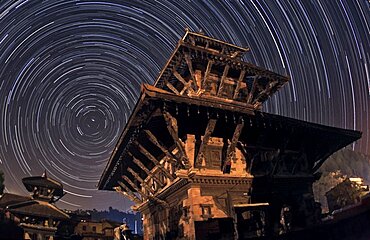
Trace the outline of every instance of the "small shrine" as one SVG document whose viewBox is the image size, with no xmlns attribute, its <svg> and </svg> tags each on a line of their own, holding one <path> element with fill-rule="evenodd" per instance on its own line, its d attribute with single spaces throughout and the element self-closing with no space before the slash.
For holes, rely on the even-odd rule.
<svg viewBox="0 0 370 240">
<path fill-rule="evenodd" d="M 24 239 L 37 240 L 53 240 L 57 229 L 57 227 L 60 221 L 68 219 L 70 217 L 64 212 L 56 207 L 54 203 L 58 201 L 64 195 L 63 191 L 63 187 L 61 183 L 47 176 L 46 172 L 41 176 L 36 176 L 23 178 L 22 181 L 27 190 L 30 192 L 30 196 L 21 196 L 8 193 L 4 193 L 0 198 L 0 206 L 7 214 L 10 217 L 24 230 Z"/>
</svg>

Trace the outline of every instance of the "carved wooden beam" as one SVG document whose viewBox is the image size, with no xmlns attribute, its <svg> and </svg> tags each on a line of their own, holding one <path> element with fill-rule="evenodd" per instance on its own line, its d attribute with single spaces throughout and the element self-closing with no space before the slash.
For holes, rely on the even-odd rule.
<svg viewBox="0 0 370 240">
<path fill-rule="evenodd" d="M 143 164 L 140 160 L 136 158 L 130 153 L 128 154 L 133 158 L 133 162 L 144 171 L 144 172 L 158 183 L 161 185 L 161 183 L 159 179 Z"/>
<path fill-rule="evenodd" d="M 135 159 L 134 157 L 133 162 L 137 165 L 143 170 L 144 170 L 144 171 L 148 176 L 152 176 L 152 174 L 148 168 L 136 158 Z"/>
<path fill-rule="evenodd" d="M 190 41 L 192 46 L 195 46 L 196 45 L 195 40 L 193 36 L 189 36 Z"/>
<path fill-rule="evenodd" d="M 241 73 L 240 73 L 236 88 L 235 89 L 233 97 L 233 99 L 236 99 L 238 97 L 241 86 L 244 79 L 244 77 L 246 73 L 246 69 L 242 69 Z"/>
<path fill-rule="evenodd" d="M 263 95 L 268 96 L 270 95 L 276 85 L 278 85 L 278 81 L 277 80 L 269 82 L 268 86 L 256 96 L 255 101 L 252 102 L 253 105 L 256 101 L 260 100 L 261 97 L 263 97 Z"/>
<path fill-rule="evenodd" d="M 254 78 L 254 79 L 251 90 L 250 91 L 247 98 L 247 103 L 251 104 L 253 99 L 253 96 L 257 86 L 257 84 L 259 77 L 257 76 L 255 77 Z"/>
<path fill-rule="evenodd" d="M 174 69 L 173 74 L 182 84 L 183 82 L 183 85 L 187 85 L 189 83 L 175 70 Z"/>
<path fill-rule="evenodd" d="M 229 170 L 228 167 L 229 166 L 231 165 L 231 160 L 234 154 L 236 145 L 242 132 L 242 130 L 244 126 L 244 122 L 241 116 L 236 127 L 230 144 L 227 149 L 225 163 L 224 161 L 223 167 L 223 171 L 224 173 L 228 171 Z"/>
<path fill-rule="evenodd" d="M 129 172 L 141 183 L 145 182 L 144 181 L 134 170 L 129 167 L 127 169 L 128 173 Z"/>
<path fill-rule="evenodd" d="M 187 82 L 175 69 L 173 72 L 174 75 L 184 86 L 180 93 L 181 96 L 187 89 L 190 93 L 194 93 L 194 91 L 192 87 L 191 88 L 192 82 L 192 80 L 190 80 Z"/>
<path fill-rule="evenodd" d="M 224 45 L 223 44 L 222 49 L 220 53 L 221 54 L 225 54 L 226 46 Z"/>
<path fill-rule="evenodd" d="M 180 65 L 183 58 L 183 54 L 182 56 L 181 52 L 177 51 L 175 54 L 169 61 L 166 65 L 166 66 L 170 68 L 172 66 L 173 66 L 172 69 L 178 69 L 176 68 Z M 171 74 L 166 74 L 166 76 L 162 75 L 164 82 L 168 82 L 168 81 L 171 76 Z"/>
<path fill-rule="evenodd" d="M 152 193 L 153 195 L 154 193 L 154 192 L 144 181 L 134 170 L 128 167 L 127 170 L 129 172 L 140 182 L 142 187 L 144 187 L 147 191 Z"/>
<path fill-rule="evenodd" d="M 176 159 L 164 145 L 164 144 L 159 141 L 150 130 L 144 130 L 144 131 L 148 137 L 150 141 L 160 149 L 161 149 L 162 152 L 165 153 L 166 156 L 172 160 L 175 160 L 176 162 Z"/>
<path fill-rule="evenodd" d="M 166 81 L 166 85 L 171 91 L 177 95 L 180 95 L 180 93 L 170 82 Z"/>
<path fill-rule="evenodd" d="M 150 160 L 163 172 L 164 172 L 165 175 L 172 180 L 174 179 L 174 178 L 169 171 L 162 166 L 159 162 L 148 150 L 144 148 L 141 144 L 137 143 L 140 153 L 141 152 Z"/>
<path fill-rule="evenodd" d="M 142 202 L 125 184 L 120 181 L 118 181 L 118 183 L 120 186 L 121 187 L 117 187 L 114 189 L 118 192 L 119 192 L 129 199 L 137 204 L 143 203 Z M 124 191 L 121 190 L 123 189 Z M 119 188 L 121 189 L 118 189 Z"/>
<path fill-rule="evenodd" d="M 144 130 L 150 141 L 164 152 L 168 160 L 166 161 L 173 163 L 178 161 L 174 155 L 164 147 L 162 143 L 155 137 L 153 133 L 152 133 L 148 130 Z M 166 174 L 166 176 L 172 180 L 174 179 L 174 178 L 170 171 L 164 166 L 161 165 L 161 164 L 157 166 Z"/>
<path fill-rule="evenodd" d="M 223 74 L 221 78 L 221 79 L 218 90 L 217 96 L 220 96 L 223 90 L 224 86 L 224 82 L 227 76 L 230 66 L 227 64 L 224 69 Z"/>
<path fill-rule="evenodd" d="M 290 133 L 286 133 L 285 137 L 284 137 L 283 141 L 280 142 L 280 147 L 272 151 L 271 152 L 269 158 L 270 160 L 273 164 L 273 166 L 269 173 L 271 175 L 275 175 L 276 172 L 278 172 L 280 163 L 282 161 L 284 161 L 284 159 L 283 159 L 286 152 L 286 149 L 291 139 L 287 137 L 288 135 L 289 137 Z M 272 162 L 272 160 L 275 160 L 275 163 Z M 289 130 L 292 131 L 292 129 Z M 266 155 L 265 153 L 264 155 Z"/>
<path fill-rule="evenodd" d="M 284 153 L 281 153 L 283 154 L 279 157 L 277 157 L 275 163 L 274 163 L 272 168 L 269 173 L 271 175 L 275 175 L 276 172 L 278 172 L 280 163 L 282 161 L 284 161 L 283 157 Z"/>
<path fill-rule="evenodd" d="M 164 111 L 163 114 L 167 127 L 168 130 L 181 156 L 181 160 L 184 165 L 186 169 L 190 168 L 189 160 L 185 150 L 185 146 L 183 142 L 181 140 L 178 135 L 178 127 L 176 118 L 175 118 L 168 112 Z"/>
<path fill-rule="evenodd" d="M 198 154 L 197 154 L 195 162 L 195 167 L 200 167 L 204 158 L 204 153 L 210 137 L 214 130 L 217 120 L 215 119 L 210 119 L 208 122 L 203 138 L 203 139 L 199 148 Z"/>
<path fill-rule="evenodd" d="M 146 149 L 139 143 L 137 141 L 136 144 L 138 147 L 139 151 L 145 155 L 149 160 L 153 162 L 156 166 L 159 165 L 159 161 Z"/>
<path fill-rule="evenodd" d="M 114 190 L 117 192 L 121 194 L 126 198 L 127 198 L 136 204 L 138 204 L 138 205 L 142 203 L 137 197 L 137 199 L 132 197 L 133 196 L 131 196 L 126 192 L 122 190 L 119 186 L 115 187 L 114 186 Z"/>
<path fill-rule="evenodd" d="M 188 66 L 189 72 L 190 72 L 191 78 L 193 82 L 195 87 L 195 91 L 196 91 L 201 87 L 196 85 L 198 84 L 195 78 L 195 74 L 193 68 L 191 58 L 189 53 L 185 53 L 185 60 Z"/>
<path fill-rule="evenodd" d="M 213 60 L 208 60 L 207 67 L 205 72 L 204 77 L 202 84 L 202 89 L 204 89 L 207 81 L 208 80 L 208 76 L 211 70 L 212 66 L 214 62 Z"/>
<path fill-rule="evenodd" d="M 247 165 L 246 171 L 249 173 L 251 173 L 253 165 L 253 157 L 249 156 L 246 149 L 246 145 L 242 144 L 244 143 L 238 142 L 239 144 L 238 146 L 242 153 L 246 161 L 246 167 Z"/>
<path fill-rule="evenodd" d="M 174 178 L 170 172 L 162 166 L 158 160 L 146 149 L 139 143 L 137 143 L 140 153 L 141 152 L 150 160 L 163 172 L 164 172 L 165 175 L 172 180 L 174 179 Z"/>
<path fill-rule="evenodd" d="M 142 196 L 146 198 L 148 198 L 148 195 L 141 190 L 143 189 L 141 189 L 133 182 L 128 177 L 124 175 L 122 175 L 122 178 L 134 189 Z"/>
</svg>

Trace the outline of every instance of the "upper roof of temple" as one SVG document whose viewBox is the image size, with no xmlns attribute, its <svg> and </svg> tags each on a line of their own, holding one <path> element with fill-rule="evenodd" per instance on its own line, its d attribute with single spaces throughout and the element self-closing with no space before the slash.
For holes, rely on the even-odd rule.
<svg viewBox="0 0 370 240">
<path fill-rule="evenodd" d="M 51 199 L 55 197 L 62 197 L 64 193 L 63 192 L 63 186 L 61 183 L 54 179 L 48 177 L 46 171 L 46 169 L 42 176 L 36 176 L 26 177 L 22 179 L 22 181 L 27 190 L 32 194 L 34 198 Z"/>
<path fill-rule="evenodd" d="M 250 50 L 247 48 L 239 47 L 198 33 L 187 31 L 176 47 L 160 74 L 154 85 L 156 87 L 178 95 L 185 95 L 195 98 L 216 98 L 221 101 L 223 100 L 243 103 L 256 110 L 260 110 L 263 103 L 281 87 L 289 81 L 289 77 L 281 75 L 246 62 L 242 61 L 242 55 Z"/>
</svg>

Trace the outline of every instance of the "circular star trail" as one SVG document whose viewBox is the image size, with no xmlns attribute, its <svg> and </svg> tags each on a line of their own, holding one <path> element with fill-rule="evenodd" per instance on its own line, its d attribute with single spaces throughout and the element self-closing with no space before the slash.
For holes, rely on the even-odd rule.
<svg viewBox="0 0 370 240">
<path fill-rule="evenodd" d="M 39 175 L 46 169 L 50 177 L 60 180 L 68 193 L 59 205 L 66 208 L 106 208 L 110 206 L 127 209 L 129 204 L 116 194 L 96 191 L 96 185 L 111 153 L 139 95 L 141 82 L 153 83 L 187 26 L 194 31 L 204 31 L 207 35 L 252 49 L 245 56 L 245 60 L 282 74 L 291 76 L 291 82 L 264 105 L 265 111 L 327 125 L 363 131 L 363 138 L 351 146 L 356 151 L 369 154 L 370 96 L 370 11 L 369 1 L 277 1 L 140 1 L 89 1 L 67 0 L 31 1 L 23 0 L 11 1 L 5 0 L 0 3 L 0 166 L 5 175 L 7 191 L 26 194 L 20 180 L 24 176 Z"/>
</svg>

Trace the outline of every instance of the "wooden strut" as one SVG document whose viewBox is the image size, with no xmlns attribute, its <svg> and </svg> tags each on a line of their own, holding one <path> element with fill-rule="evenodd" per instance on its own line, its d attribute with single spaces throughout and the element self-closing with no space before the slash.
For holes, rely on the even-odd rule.
<svg viewBox="0 0 370 240">
<path fill-rule="evenodd" d="M 289 143 L 289 139 L 286 137 L 285 136 L 284 141 L 281 147 L 277 149 L 275 154 L 276 154 L 275 158 L 277 158 L 274 165 L 273 166 L 272 170 L 270 171 L 270 175 L 275 175 L 276 171 L 278 170 L 278 166 L 284 155 L 286 148 L 287 147 Z M 289 134 L 286 135 L 289 136 Z M 284 165 L 284 162 L 283 163 Z"/>
<path fill-rule="evenodd" d="M 159 184 L 160 184 L 162 188 L 164 186 L 161 182 L 148 168 L 130 153 L 128 154 L 133 158 L 133 162 L 140 168 L 149 176 Z"/>
<path fill-rule="evenodd" d="M 293 175 L 297 174 L 296 173 L 297 166 L 298 168 L 300 164 L 304 164 L 304 168 L 307 169 L 308 169 L 307 155 L 306 155 L 303 151 L 297 159 L 296 157 L 296 162 L 295 160 L 294 165 L 291 171 L 291 174 Z"/>
<path fill-rule="evenodd" d="M 146 149 L 139 143 L 137 143 L 140 153 L 141 152 L 158 167 L 161 171 L 165 173 L 166 176 L 172 180 L 175 178 L 170 174 L 168 170 L 164 168 L 156 158 Z"/>
<path fill-rule="evenodd" d="M 181 161 L 184 165 L 186 169 L 189 169 L 190 167 L 189 160 L 185 150 L 185 146 L 184 144 L 178 136 L 178 127 L 176 118 L 173 117 L 169 112 L 165 111 L 163 111 L 163 116 L 165 120 L 167 127 L 168 130 L 175 144 L 181 155 Z"/>
<path fill-rule="evenodd" d="M 205 72 L 204 77 L 201 88 L 204 89 L 206 85 L 206 83 L 208 79 L 208 75 L 210 74 L 212 66 L 214 62 L 213 60 L 209 60 L 207 64 L 207 67 Z"/>
<path fill-rule="evenodd" d="M 125 191 L 119 190 L 116 188 L 114 189 L 118 192 L 122 192 L 121 193 L 132 201 L 136 203 L 137 204 L 143 203 L 141 202 L 143 201 L 139 199 L 125 184 L 120 181 L 118 181 L 119 186 Z"/>
<path fill-rule="evenodd" d="M 251 90 L 248 95 L 247 98 L 247 103 L 251 104 L 252 102 L 254 93 L 257 86 L 257 83 L 259 78 L 260 77 L 256 76 L 254 78 L 253 84 Z"/>
<path fill-rule="evenodd" d="M 144 130 L 145 134 L 148 136 L 149 140 L 161 150 L 166 156 L 172 160 L 176 161 L 176 160 L 175 156 L 171 153 L 170 152 L 165 146 L 164 148 L 164 144 L 160 142 L 150 130 Z"/>
<path fill-rule="evenodd" d="M 148 195 L 145 193 L 139 188 L 138 188 L 136 184 L 131 181 L 132 180 L 127 177 L 128 176 L 122 175 L 122 178 L 133 188 L 142 196 L 146 198 L 148 198 Z"/>
<path fill-rule="evenodd" d="M 222 92 L 224 87 L 224 83 L 228 73 L 230 66 L 227 64 L 224 69 L 223 74 L 221 78 L 221 79 L 218 90 L 217 96 L 220 96 Z"/>
<path fill-rule="evenodd" d="M 141 183 L 145 182 L 144 181 L 134 170 L 129 167 L 127 169 L 128 173 L 129 172 Z"/>
<path fill-rule="evenodd" d="M 165 153 L 166 157 L 167 157 L 169 162 L 174 163 L 178 161 L 176 157 L 165 147 L 164 148 L 164 144 L 159 141 L 154 135 L 151 131 L 147 130 L 144 130 L 144 131 L 148 137 L 151 142 L 155 145 L 164 153 Z"/>
<path fill-rule="evenodd" d="M 257 95 L 255 99 L 258 101 L 260 97 L 261 98 L 263 95 L 267 95 L 267 96 L 271 94 L 271 92 L 276 85 L 278 85 L 278 81 L 276 80 L 274 81 L 273 81 L 269 83 L 267 88 L 262 91 Z M 254 103 L 253 101 L 252 104 Z"/>
<path fill-rule="evenodd" d="M 217 120 L 215 119 L 210 119 L 208 122 L 203 138 L 203 139 L 199 148 L 198 154 L 197 154 L 195 162 L 195 167 L 201 167 L 202 162 L 204 158 L 204 153 L 210 137 L 213 132 L 216 125 Z"/>
<path fill-rule="evenodd" d="M 124 192 L 120 186 L 117 186 L 113 188 L 115 191 L 121 194 L 126 198 L 127 198 L 132 201 L 136 203 L 134 204 L 138 204 L 142 203 L 131 196 L 125 191 Z"/>
<path fill-rule="evenodd" d="M 137 141 L 136 144 L 138 147 L 140 152 L 142 152 L 148 159 L 154 163 L 154 165 L 157 165 L 155 166 L 159 165 L 159 161 L 147 150 L 139 143 Z"/>
<path fill-rule="evenodd" d="M 165 79 L 164 77 L 164 81 L 167 87 L 174 93 L 178 95 L 180 94 L 179 92 L 168 80 L 170 76 L 170 73 Z M 173 67 L 173 68 L 172 72 L 173 71 L 180 65 L 183 57 L 177 53 L 174 57 L 176 58 L 176 61 Z"/>
<path fill-rule="evenodd" d="M 195 46 L 196 45 L 194 37 L 190 35 L 189 38 L 192 46 Z"/>
<path fill-rule="evenodd" d="M 194 93 L 194 91 L 192 87 L 191 88 L 192 82 L 192 80 L 189 80 L 187 83 L 186 81 L 175 69 L 173 72 L 174 75 L 184 86 L 180 93 L 180 95 L 184 95 L 183 94 L 187 89 L 189 93 Z"/>
<path fill-rule="evenodd" d="M 198 84 L 195 78 L 195 74 L 193 68 L 191 58 L 189 54 L 190 53 L 185 53 L 185 60 L 188 66 L 189 71 L 191 76 L 191 78 L 193 82 L 195 87 L 195 91 L 199 90 L 198 89 L 198 85 L 196 84 Z"/>
<path fill-rule="evenodd" d="M 253 165 L 253 157 L 249 157 L 247 153 L 246 146 L 242 143 L 238 141 L 239 145 L 239 147 L 241 150 L 243 155 L 244 155 L 246 162 L 247 167 L 246 170 L 249 173 L 251 173 Z"/>
<path fill-rule="evenodd" d="M 233 99 L 236 99 L 238 97 L 240 89 L 244 79 L 246 73 L 246 69 L 242 69 L 241 73 L 240 73 L 236 88 L 235 89 L 234 96 L 233 94 Z"/>
<path fill-rule="evenodd" d="M 147 190 L 153 194 L 154 194 L 154 192 L 144 181 L 134 170 L 129 167 L 127 169 L 128 173 L 129 172 L 140 182 L 142 187 L 143 187 Z"/>
<path fill-rule="evenodd" d="M 180 93 L 170 82 L 166 81 L 166 85 L 171 91 L 177 95 L 180 95 Z"/>
<path fill-rule="evenodd" d="M 224 45 L 223 44 L 220 54 L 225 54 L 226 46 Z"/>
<path fill-rule="evenodd" d="M 240 117 L 237 125 L 234 132 L 231 142 L 228 147 L 227 150 L 226 155 L 226 159 L 223 165 L 223 172 L 226 173 L 227 169 L 227 167 L 231 165 L 231 160 L 234 155 L 236 145 L 242 132 L 244 126 L 244 122 L 242 118 L 243 117 Z"/>
</svg>

